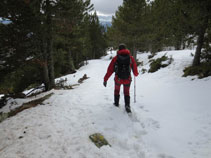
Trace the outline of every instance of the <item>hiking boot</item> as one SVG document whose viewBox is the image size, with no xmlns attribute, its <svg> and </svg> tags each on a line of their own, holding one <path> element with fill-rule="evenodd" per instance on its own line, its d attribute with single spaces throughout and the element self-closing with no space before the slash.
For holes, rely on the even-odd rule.
<svg viewBox="0 0 211 158">
<path fill-rule="evenodd" d="M 125 106 L 126 111 L 127 113 L 131 113 L 131 110 L 129 106 Z"/>
<path fill-rule="evenodd" d="M 114 95 L 114 105 L 117 107 L 119 107 L 119 101 L 120 95 Z"/>
<path fill-rule="evenodd" d="M 127 113 L 131 113 L 130 104 L 130 96 L 126 96 L 124 97 L 125 101 L 125 108 Z"/>
</svg>

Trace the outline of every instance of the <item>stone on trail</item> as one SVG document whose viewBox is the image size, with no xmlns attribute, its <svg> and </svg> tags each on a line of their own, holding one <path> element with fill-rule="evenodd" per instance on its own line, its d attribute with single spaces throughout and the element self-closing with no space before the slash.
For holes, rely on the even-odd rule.
<svg viewBox="0 0 211 158">
<path fill-rule="evenodd" d="M 107 145 L 111 146 L 108 142 L 104 137 L 103 135 L 99 133 L 96 133 L 89 136 L 89 137 L 94 144 L 99 148 L 103 146 L 103 145 Z"/>
</svg>

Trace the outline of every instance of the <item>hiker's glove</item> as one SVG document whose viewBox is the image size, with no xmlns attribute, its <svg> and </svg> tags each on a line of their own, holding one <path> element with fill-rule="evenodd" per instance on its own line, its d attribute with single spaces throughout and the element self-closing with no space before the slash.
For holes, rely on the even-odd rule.
<svg viewBox="0 0 211 158">
<path fill-rule="evenodd" d="M 104 81 L 103 84 L 106 88 L 107 85 L 107 82 Z"/>
</svg>

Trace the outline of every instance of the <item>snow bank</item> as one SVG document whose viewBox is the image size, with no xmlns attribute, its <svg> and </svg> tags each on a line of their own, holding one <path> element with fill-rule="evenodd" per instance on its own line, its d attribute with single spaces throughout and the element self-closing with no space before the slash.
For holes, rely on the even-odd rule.
<svg viewBox="0 0 211 158">
<path fill-rule="evenodd" d="M 150 132 L 144 137 L 144 139 L 153 152 L 157 152 L 160 157 L 165 157 L 166 154 L 176 158 L 191 158 L 195 157 L 200 158 L 207 158 L 211 156 L 211 135 L 209 131 L 211 130 L 211 109 L 209 100 L 211 92 L 211 77 L 198 80 L 196 76 L 182 77 L 184 68 L 191 65 L 193 58 L 191 55 L 195 50 L 185 50 L 181 51 L 166 51 L 158 53 L 153 59 L 163 56 L 165 53 L 168 57 L 172 56 L 174 60 L 170 66 L 163 68 L 152 74 L 148 73 L 141 75 L 137 86 L 139 87 L 137 91 L 140 107 L 146 108 L 146 113 L 142 113 L 142 117 L 146 118 L 148 117 L 155 121 L 157 129 L 156 131 Z M 139 55 L 139 60 L 144 60 L 145 63 L 144 68 L 149 69 L 149 64 L 146 60 L 146 55 Z"/>
<path fill-rule="evenodd" d="M 0 99 L 5 95 L 1 94 L 0 94 Z"/>
</svg>

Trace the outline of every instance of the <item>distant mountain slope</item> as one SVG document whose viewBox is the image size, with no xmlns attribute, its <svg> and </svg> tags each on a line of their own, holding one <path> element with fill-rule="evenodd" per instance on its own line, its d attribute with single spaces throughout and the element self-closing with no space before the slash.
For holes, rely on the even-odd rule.
<svg viewBox="0 0 211 158">
<path fill-rule="evenodd" d="M 111 15 L 98 15 L 99 20 L 101 25 L 105 27 L 107 29 L 108 26 L 109 28 L 112 24 L 111 25 L 112 17 Z"/>
</svg>

